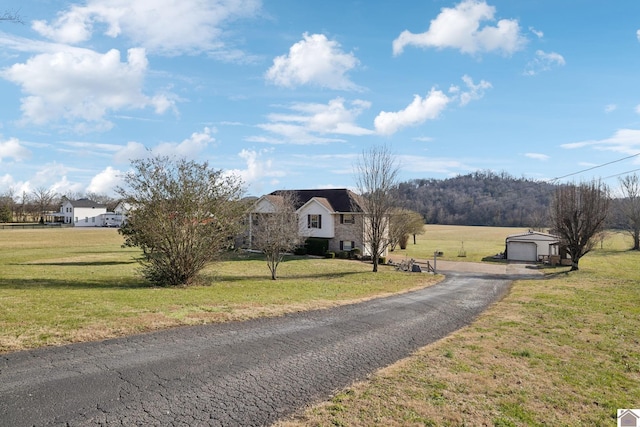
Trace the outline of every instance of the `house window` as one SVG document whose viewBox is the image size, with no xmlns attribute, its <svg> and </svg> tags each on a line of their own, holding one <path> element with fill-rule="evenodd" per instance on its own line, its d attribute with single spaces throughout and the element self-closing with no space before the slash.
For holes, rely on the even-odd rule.
<svg viewBox="0 0 640 427">
<path fill-rule="evenodd" d="M 92 217 L 92 223 L 95 223 L 95 217 Z"/>
<path fill-rule="evenodd" d="M 322 228 L 322 223 L 321 218 L 322 216 L 318 214 L 312 214 L 308 215 L 308 228 L 315 228 L 319 229 Z"/>
<path fill-rule="evenodd" d="M 355 224 L 355 215 L 353 214 L 341 214 L 341 223 L 344 224 Z"/>
<path fill-rule="evenodd" d="M 350 251 L 355 248 L 355 242 L 353 241 L 340 241 L 340 250 L 343 251 Z"/>
<path fill-rule="evenodd" d="M 85 217 L 85 223 L 88 223 L 88 217 Z"/>
</svg>

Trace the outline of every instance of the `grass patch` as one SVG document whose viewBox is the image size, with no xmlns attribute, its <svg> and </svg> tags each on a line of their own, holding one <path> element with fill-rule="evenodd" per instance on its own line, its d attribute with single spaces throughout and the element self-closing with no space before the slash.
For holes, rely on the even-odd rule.
<svg viewBox="0 0 640 427">
<path fill-rule="evenodd" d="M 382 267 L 379 273 L 371 274 L 371 265 L 354 261 L 307 258 L 290 258 L 279 267 L 279 280 L 272 282 L 266 263 L 258 256 L 240 256 L 211 266 L 203 272 L 199 285 L 181 288 L 151 288 L 137 273 L 138 265 L 134 259 L 140 254 L 136 249 L 121 248 L 122 238 L 114 229 L 0 230 L 0 352 L 106 338 L 176 326 L 280 315 L 285 313 L 332 306 L 421 287 L 437 281 L 438 277 L 396 272 L 390 267 Z"/>
<path fill-rule="evenodd" d="M 612 235 L 604 245 L 580 260 L 580 271 L 567 274 L 565 268 L 553 270 L 542 280 L 516 282 L 508 296 L 481 315 L 475 323 L 421 350 L 411 357 L 378 372 L 369 381 L 355 384 L 341 394 L 341 412 L 329 411 L 326 404 L 318 405 L 291 420 L 280 422 L 280 426 L 378 425 L 393 426 L 460 426 L 464 425 L 521 426 L 561 425 L 566 426 L 605 426 L 616 425 L 616 409 L 637 407 L 640 400 L 640 271 L 640 253 L 627 251 L 630 242 L 620 235 Z"/>
<path fill-rule="evenodd" d="M 420 259 L 433 259 L 434 252 L 438 251 L 443 253 L 440 259 L 452 261 L 459 261 L 480 262 L 485 258 L 503 252 L 505 248 L 505 240 L 508 235 L 528 232 L 529 228 L 486 227 L 431 225 L 425 225 L 425 234 L 416 236 L 416 245 L 413 244 L 413 237 L 411 237 L 405 250 L 397 249 L 390 253 L 388 258 L 395 259 L 409 258 Z"/>
</svg>

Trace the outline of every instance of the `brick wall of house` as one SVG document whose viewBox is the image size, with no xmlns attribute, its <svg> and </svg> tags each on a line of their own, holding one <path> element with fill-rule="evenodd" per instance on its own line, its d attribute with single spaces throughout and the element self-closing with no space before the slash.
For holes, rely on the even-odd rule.
<svg viewBox="0 0 640 427">
<path fill-rule="evenodd" d="M 329 245 L 329 251 L 340 252 L 340 241 L 354 241 L 356 247 L 363 251 L 362 232 L 362 227 L 359 223 L 363 218 L 357 214 L 355 218 L 356 223 L 352 224 L 340 224 L 340 215 L 336 215 L 335 222 L 335 238 L 330 240 Z"/>
</svg>

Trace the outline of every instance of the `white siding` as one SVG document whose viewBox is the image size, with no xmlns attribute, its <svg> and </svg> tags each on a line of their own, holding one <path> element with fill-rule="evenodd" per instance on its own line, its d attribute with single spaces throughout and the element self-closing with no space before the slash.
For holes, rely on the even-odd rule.
<svg viewBox="0 0 640 427">
<path fill-rule="evenodd" d="M 304 237 L 335 238 L 335 218 L 323 205 L 313 200 L 312 200 L 298 210 L 299 228 L 300 226 L 301 233 Z M 308 228 L 308 215 L 321 215 L 321 228 Z"/>
<path fill-rule="evenodd" d="M 82 208 L 76 207 L 74 210 L 74 217 L 78 218 L 78 221 L 74 223 L 74 226 L 79 227 L 91 227 L 102 226 L 102 214 L 106 213 L 106 208 Z"/>
<path fill-rule="evenodd" d="M 542 255 L 557 255 L 557 247 L 558 238 L 552 235 L 536 232 L 530 232 L 525 234 L 508 236 L 506 240 L 507 256 L 507 260 L 530 261 L 538 261 L 538 257 Z"/>
</svg>

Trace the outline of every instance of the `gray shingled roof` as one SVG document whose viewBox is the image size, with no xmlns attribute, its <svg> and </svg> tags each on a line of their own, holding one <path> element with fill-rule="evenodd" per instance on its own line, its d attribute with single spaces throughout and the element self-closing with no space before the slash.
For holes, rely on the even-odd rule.
<svg viewBox="0 0 640 427">
<path fill-rule="evenodd" d="M 80 208 L 106 208 L 106 205 L 102 204 L 99 203 L 86 198 L 76 200 L 72 200 L 68 201 L 72 204 L 73 207 Z"/>
<path fill-rule="evenodd" d="M 306 190 L 280 190 L 270 193 L 270 195 L 277 195 L 282 192 L 289 191 L 295 193 L 296 203 L 296 209 L 298 209 L 313 198 L 325 199 L 333 209 L 334 212 L 360 212 L 362 210 L 358 202 L 359 196 L 355 193 L 347 189 L 308 189 Z"/>
</svg>

